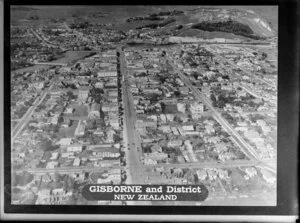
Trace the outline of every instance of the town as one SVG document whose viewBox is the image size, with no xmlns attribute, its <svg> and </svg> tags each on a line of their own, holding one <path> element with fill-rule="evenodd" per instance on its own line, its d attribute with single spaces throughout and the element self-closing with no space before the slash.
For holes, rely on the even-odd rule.
<svg viewBox="0 0 300 223">
<path fill-rule="evenodd" d="M 89 201 L 82 196 L 81 189 L 88 184 L 139 185 L 143 184 L 164 185 L 205 185 L 210 193 L 205 201 L 181 202 L 181 205 L 276 205 L 277 126 L 277 37 L 250 41 L 177 37 L 179 26 L 163 30 L 172 23 L 171 18 L 182 15 L 182 11 L 172 11 L 153 16 L 128 18 L 127 23 L 138 21 L 168 20 L 158 24 L 160 31 L 137 27 L 126 32 L 114 29 L 114 24 L 101 24 L 94 22 L 79 22 L 57 21 L 47 24 L 25 27 L 14 24 L 11 28 L 11 138 L 12 204 L 127 205 L 176 205 L 178 201 Z"/>
</svg>

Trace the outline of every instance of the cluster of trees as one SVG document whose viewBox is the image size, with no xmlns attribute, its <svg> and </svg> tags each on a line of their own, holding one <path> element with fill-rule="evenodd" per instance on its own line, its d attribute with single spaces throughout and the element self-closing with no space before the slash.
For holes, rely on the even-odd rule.
<svg viewBox="0 0 300 223">
<path fill-rule="evenodd" d="M 168 19 L 160 23 L 153 23 L 149 24 L 139 27 L 135 28 L 137 29 L 148 28 L 155 29 L 159 27 L 163 27 L 167 25 L 176 21 L 175 19 Z"/>
<path fill-rule="evenodd" d="M 151 14 L 148 16 L 166 16 L 170 15 L 170 16 L 174 15 L 178 15 L 183 13 L 183 11 L 175 10 L 171 11 L 163 11 L 156 14 L 156 13 Z"/>
<path fill-rule="evenodd" d="M 70 101 L 71 100 L 75 99 L 78 97 L 75 95 L 74 94 L 72 91 L 67 91 L 67 93 L 66 94 Z"/>
<path fill-rule="evenodd" d="M 104 93 L 103 89 L 97 88 L 92 88 L 90 92 L 92 98 L 94 99 L 95 103 L 100 103 L 102 99 L 102 94 Z"/>
<path fill-rule="evenodd" d="M 226 113 L 222 113 L 222 116 L 231 124 L 235 124 L 236 122 L 236 121 L 230 114 Z"/>
<path fill-rule="evenodd" d="M 193 25 L 192 28 L 198 29 L 211 32 L 214 31 L 226 32 L 251 38 L 256 39 L 262 39 L 261 37 L 254 35 L 254 33 L 252 29 L 249 26 L 236 21 L 230 20 L 226 21 L 214 22 L 204 22 L 198 23 Z"/>
<path fill-rule="evenodd" d="M 164 19 L 159 16 L 169 16 L 178 15 L 183 13 L 183 11 L 174 10 L 172 11 L 164 11 L 162 12 L 149 14 L 149 16 L 141 17 L 132 17 L 127 19 L 126 22 L 130 22 L 142 20 L 152 20 L 150 21 L 158 20 L 162 20 Z"/>
<path fill-rule="evenodd" d="M 28 172 L 24 171 L 21 175 L 19 175 L 15 173 L 12 174 L 12 186 L 24 186 L 31 182 L 34 178 L 34 176 Z"/>
<path fill-rule="evenodd" d="M 18 117 L 20 118 L 27 112 L 28 108 L 27 106 L 21 106 L 17 111 L 16 110 L 14 114 Z"/>
<path fill-rule="evenodd" d="M 219 94 L 218 99 L 218 101 L 213 93 L 210 97 L 211 99 L 214 107 L 222 108 L 221 109 L 225 107 L 226 103 L 232 103 L 235 98 L 235 97 L 228 95 L 228 96 L 222 93 L 223 94 Z"/>
<path fill-rule="evenodd" d="M 48 151 L 53 151 L 59 148 L 59 145 L 53 145 L 51 140 L 50 140 L 46 138 L 42 140 L 39 144 L 40 149 L 44 150 L 45 152 Z"/>
<path fill-rule="evenodd" d="M 31 20 L 39 20 L 39 16 L 35 15 L 31 16 L 29 16 L 28 19 Z"/>
<path fill-rule="evenodd" d="M 16 70 L 29 66 L 33 65 L 32 64 L 25 61 L 16 62 L 12 61 L 11 65 L 11 69 L 12 71 Z"/>
<path fill-rule="evenodd" d="M 43 30 L 43 31 L 45 34 L 49 36 L 54 36 L 52 35 L 56 36 L 60 36 L 58 35 L 62 33 L 62 32 L 57 30 L 55 31 L 51 31 L 53 30 L 49 27 L 44 29 Z"/>
<path fill-rule="evenodd" d="M 82 29 L 87 28 L 90 26 L 90 23 L 87 21 L 83 22 L 81 22 L 70 24 L 70 28 L 73 29 L 78 28 Z"/>
<path fill-rule="evenodd" d="M 162 20 L 164 19 L 156 16 L 149 16 L 147 17 L 132 17 L 126 20 L 126 22 L 131 22 L 135 21 L 148 20 L 154 21 L 157 20 Z"/>
<path fill-rule="evenodd" d="M 11 29 L 11 35 L 12 37 L 16 35 L 24 35 L 27 31 L 27 29 L 22 29 L 18 27 Z"/>
</svg>

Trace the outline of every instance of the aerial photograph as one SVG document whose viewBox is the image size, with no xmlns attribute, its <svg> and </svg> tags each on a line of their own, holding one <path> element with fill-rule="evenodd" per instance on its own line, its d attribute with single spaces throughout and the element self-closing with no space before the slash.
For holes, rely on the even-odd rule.
<svg viewBox="0 0 300 223">
<path fill-rule="evenodd" d="M 278 36 L 278 6 L 250 6 L 150 5 L 10 5 L 10 55 L 11 191 L 11 204 L 32 205 L 134 205 L 267 206 L 277 206 L 277 150 Z M 120 200 L 88 200 L 82 193 L 84 186 L 91 185 L 203 185 L 209 191 L 206 200 L 196 201 L 160 200 L 152 199 L 140 201 Z"/>
</svg>

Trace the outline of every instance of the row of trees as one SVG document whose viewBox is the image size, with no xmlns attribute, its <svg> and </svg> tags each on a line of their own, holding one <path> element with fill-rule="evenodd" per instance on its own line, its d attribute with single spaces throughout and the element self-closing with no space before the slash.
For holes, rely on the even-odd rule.
<svg viewBox="0 0 300 223">
<path fill-rule="evenodd" d="M 199 29 L 210 32 L 215 31 L 225 32 L 232 33 L 234 34 L 252 38 L 255 39 L 262 39 L 261 37 L 254 35 L 254 33 L 252 29 L 249 26 L 236 21 L 230 20 L 226 21 L 214 22 L 203 22 L 196 24 L 193 25 L 192 28 Z"/>
</svg>

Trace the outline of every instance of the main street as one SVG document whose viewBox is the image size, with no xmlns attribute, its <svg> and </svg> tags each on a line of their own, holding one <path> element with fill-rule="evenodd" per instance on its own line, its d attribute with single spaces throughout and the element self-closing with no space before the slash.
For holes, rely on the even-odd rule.
<svg viewBox="0 0 300 223">
<path fill-rule="evenodd" d="M 144 179 L 143 171 L 144 167 L 140 159 L 141 155 L 139 150 L 141 150 L 141 145 L 138 134 L 135 130 L 136 115 L 133 102 L 133 98 L 129 88 L 127 77 L 127 72 L 124 55 L 123 51 L 119 50 L 118 51 L 120 54 L 120 66 L 121 72 L 124 77 L 123 86 L 123 92 L 124 116 L 124 124 L 125 138 L 124 138 L 127 156 L 127 164 L 129 168 L 129 173 L 131 176 L 132 184 L 143 184 L 144 182 L 143 177 Z"/>
</svg>

